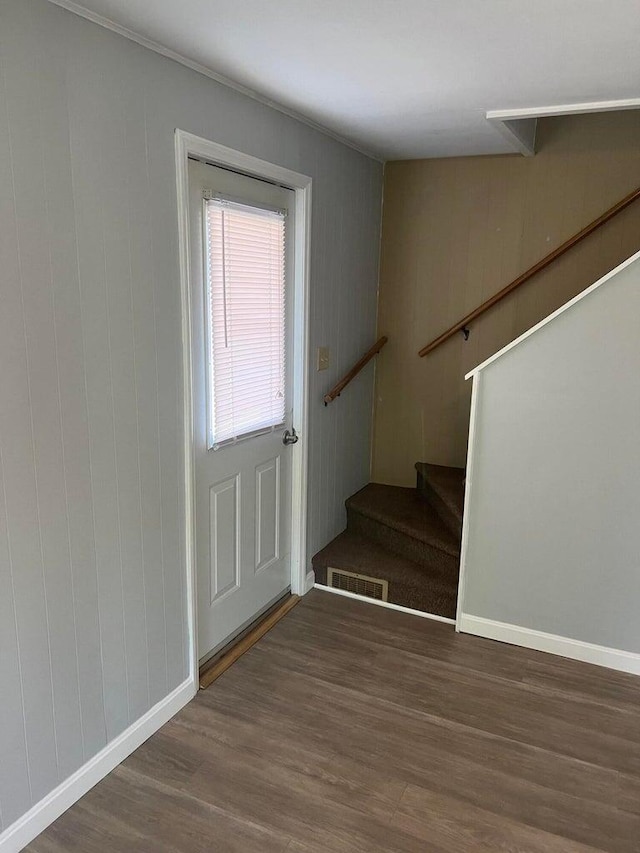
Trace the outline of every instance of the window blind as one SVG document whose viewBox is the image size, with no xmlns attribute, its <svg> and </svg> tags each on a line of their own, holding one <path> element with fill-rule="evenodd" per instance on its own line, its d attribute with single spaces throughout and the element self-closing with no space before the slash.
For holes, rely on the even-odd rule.
<svg viewBox="0 0 640 853">
<path fill-rule="evenodd" d="M 208 331 L 208 406 L 209 448 L 216 448 L 221 444 L 283 424 L 285 413 L 285 213 L 246 205 L 219 198 L 206 198 L 205 203 L 206 260 Z"/>
</svg>

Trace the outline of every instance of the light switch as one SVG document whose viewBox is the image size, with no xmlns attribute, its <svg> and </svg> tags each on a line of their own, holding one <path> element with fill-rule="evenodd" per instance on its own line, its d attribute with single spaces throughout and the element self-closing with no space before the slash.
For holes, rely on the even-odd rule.
<svg viewBox="0 0 640 853">
<path fill-rule="evenodd" d="M 330 361 L 330 351 L 328 347 L 319 347 L 317 351 L 317 370 L 320 371 L 325 370 L 329 367 Z"/>
</svg>

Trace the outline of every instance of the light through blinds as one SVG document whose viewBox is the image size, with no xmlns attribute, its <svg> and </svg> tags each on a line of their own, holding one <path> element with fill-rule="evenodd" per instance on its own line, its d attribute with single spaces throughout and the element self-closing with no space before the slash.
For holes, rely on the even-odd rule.
<svg viewBox="0 0 640 853">
<path fill-rule="evenodd" d="M 217 198 L 205 198 L 205 231 L 207 310 L 208 427 L 210 448 L 283 424 L 285 417 L 285 212 L 264 209 Z"/>
</svg>

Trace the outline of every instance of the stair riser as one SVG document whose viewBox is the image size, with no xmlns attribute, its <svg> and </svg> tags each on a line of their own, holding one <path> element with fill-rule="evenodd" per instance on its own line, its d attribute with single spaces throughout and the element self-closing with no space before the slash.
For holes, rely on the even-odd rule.
<svg viewBox="0 0 640 853">
<path fill-rule="evenodd" d="M 349 531 L 370 539 L 392 552 L 413 561 L 429 570 L 430 574 L 438 574 L 445 577 L 457 576 L 459 565 L 459 559 L 382 523 L 361 514 L 347 507 L 347 527 Z"/>
<path fill-rule="evenodd" d="M 417 610 L 422 610 L 437 615 L 454 619 L 456 614 L 456 591 L 444 587 L 439 591 L 430 586 L 428 604 L 424 603 L 424 589 L 394 582 L 392 578 L 389 582 L 389 601 L 397 605 Z M 326 569 L 325 567 L 323 579 L 318 579 L 318 570 L 316 567 L 316 583 L 326 585 Z"/>
<path fill-rule="evenodd" d="M 417 478 L 417 490 L 420 495 L 434 510 L 449 530 L 459 539 L 461 539 L 462 533 L 462 520 L 430 486 L 418 471 Z"/>
<path fill-rule="evenodd" d="M 452 584 L 451 579 L 434 582 L 433 577 L 429 585 L 427 601 L 425 598 L 425 591 L 424 586 L 418 579 L 414 582 L 403 580 L 399 581 L 394 571 L 387 571 L 372 567 L 368 568 L 350 565 L 347 559 L 347 566 L 341 566 L 341 560 L 337 559 L 331 564 L 336 568 L 344 567 L 348 571 L 354 571 L 389 581 L 388 600 L 395 604 L 413 609 L 422 610 L 450 618 L 455 618 L 456 602 L 456 584 Z M 326 585 L 328 580 L 328 567 L 323 561 L 314 559 L 313 564 L 316 583 Z"/>
<path fill-rule="evenodd" d="M 457 597 L 455 591 L 444 589 L 436 591 L 431 587 L 428 604 L 424 600 L 424 591 L 410 586 L 389 581 L 389 600 L 398 605 L 416 610 L 420 610 L 444 617 L 455 619 Z"/>
<path fill-rule="evenodd" d="M 315 582 L 320 584 L 327 585 L 328 566 L 319 564 L 317 561 L 314 561 L 312 565 L 315 576 Z"/>
</svg>

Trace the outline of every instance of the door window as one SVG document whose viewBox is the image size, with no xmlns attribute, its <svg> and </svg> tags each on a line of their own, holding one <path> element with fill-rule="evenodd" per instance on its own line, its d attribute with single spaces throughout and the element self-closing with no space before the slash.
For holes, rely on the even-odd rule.
<svg viewBox="0 0 640 853">
<path fill-rule="evenodd" d="M 207 408 L 208 448 L 215 449 L 241 438 L 281 426 L 285 420 L 285 342 L 286 338 L 285 271 L 285 236 L 286 212 L 247 205 L 223 198 L 205 198 L 204 206 L 207 336 Z"/>
</svg>

